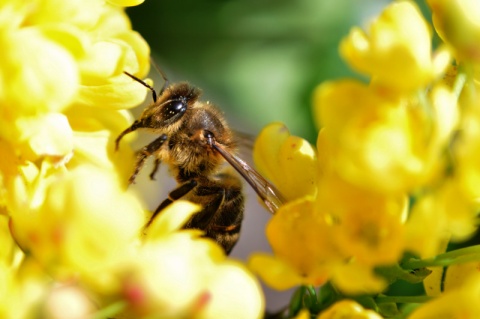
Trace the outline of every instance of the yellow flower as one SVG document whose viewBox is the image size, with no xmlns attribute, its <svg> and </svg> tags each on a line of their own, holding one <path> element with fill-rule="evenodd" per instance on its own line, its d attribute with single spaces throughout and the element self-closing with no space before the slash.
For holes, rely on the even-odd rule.
<svg viewBox="0 0 480 319">
<path fill-rule="evenodd" d="M 435 87 L 427 97 L 428 105 L 417 98 L 409 95 L 401 96 L 387 94 L 374 87 L 370 87 L 353 80 L 341 80 L 321 84 L 314 93 L 314 104 L 317 122 L 323 128 L 321 140 L 322 147 L 328 149 L 329 160 L 339 174 L 348 181 L 377 192 L 402 194 L 433 178 L 439 169 L 438 160 L 452 135 L 457 122 L 456 97 L 445 87 L 440 85 Z"/>
<path fill-rule="evenodd" d="M 260 133 L 255 142 L 253 155 L 256 166 L 261 173 L 272 181 L 286 198 L 288 201 L 306 196 L 315 196 L 316 192 L 316 180 L 318 165 L 316 151 L 306 140 L 295 136 L 291 136 L 287 128 L 282 123 L 272 123 L 264 128 Z"/>
<path fill-rule="evenodd" d="M 427 0 L 433 14 L 433 21 L 435 28 L 442 40 L 451 45 L 459 60 L 471 60 L 480 61 L 480 7 L 480 3 L 475 0 Z"/>
<path fill-rule="evenodd" d="M 330 228 L 323 216 L 316 211 L 311 199 L 306 198 L 291 202 L 281 207 L 268 224 L 266 229 L 267 237 L 276 257 L 271 257 L 261 254 L 256 254 L 251 257 L 249 262 L 252 269 L 256 272 L 272 287 L 278 289 L 286 289 L 298 284 L 307 284 L 320 285 L 327 281 L 330 273 L 329 264 L 341 258 L 333 248 L 327 239 L 330 233 Z"/>
<path fill-rule="evenodd" d="M 199 206 L 184 201 L 177 201 L 162 212 L 153 222 L 145 240 L 135 257 L 128 260 L 125 267 L 119 273 L 123 280 L 123 294 L 129 303 L 128 313 L 134 317 L 143 316 L 158 316 L 164 318 L 194 317 L 203 318 L 261 318 L 264 306 L 259 286 L 256 281 L 239 262 L 228 260 L 219 246 L 209 239 L 200 238 L 198 231 L 187 230 L 179 232 L 177 231 L 193 214 L 199 210 Z"/>
<path fill-rule="evenodd" d="M 31 183 L 27 180 L 27 176 L 17 177 L 12 188 L 18 191 L 11 196 L 8 207 L 12 208 L 11 214 L 13 235 L 23 250 L 28 252 L 53 273 L 59 276 L 70 276 L 80 272 L 84 280 L 100 286 L 108 284 L 109 277 L 108 270 L 112 262 L 117 259 L 121 251 L 125 252 L 138 235 L 145 222 L 143 212 L 136 198 L 123 192 L 119 185 L 116 174 L 92 166 L 84 165 L 68 172 L 58 173 L 53 167 L 43 167 Z"/>
<path fill-rule="evenodd" d="M 385 287 L 385 283 L 373 274 L 373 268 L 354 257 L 344 244 L 338 242 L 339 232 L 347 233 L 346 230 L 338 229 L 331 216 L 324 211 L 321 206 L 315 206 L 311 199 L 305 198 L 288 203 L 281 207 L 267 226 L 266 234 L 275 255 L 273 256 L 258 253 L 251 256 L 249 262 L 250 267 L 255 272 L 270 286 L 279 290 L 283 290 L 299 285 L 311 285 L 318 286 L 330 280 L 343 292 L 379 292 Z M 373 250 L 370 254 L 374 255 L 378 253 Z"/>
<path fill-rule="evenodd" d="M 98 0 L 85 1 L 68 1 L 46 0 L 32 4 L 7 1 L 0 7 L 1 15 L 11 15 L 11 24 L 0 24 L 0 43 L 4 51 L 1 63 L 0 79 L 3 89 L 0 94 L 0 138 L 11 144 L 15 149 L 15 153 L 21 160 L 33 160 L 46 156 L 60 160 L 70 157 L 74 147 L 73 132 L 69 122 L 75 121 L 76 116 L 95 113 L 83 111 L 87 107 L 113 110 L 136 106 L 145 98 L 145 91 L 123 74 L 124 69 L 143 77 L 148 71 L 149 47 L 138 34 L 132 31 L 127 17 L 121 8 L 109 6 Z M 76 127 L 83 132 L 86 127 Z"/>
<path fill-rule="evenodd" d="M 386 86 L 398 90 L 412 90 L 428 84 L 444 70 L 449 60 L 448 55 L 444 52 L 432 58 L 431 45 L 431 32 L 427 23 L 414 3 L 410 1 L 397 1 L 388 6 L 377 19 L 372 22 L 367 34 L 358 27 L 354 27 L 347 38 L 341 42 L 340 51 L 344 58 L 357 70 L 370 76 L 373 82 L 381 86 Z"/>
</svg>

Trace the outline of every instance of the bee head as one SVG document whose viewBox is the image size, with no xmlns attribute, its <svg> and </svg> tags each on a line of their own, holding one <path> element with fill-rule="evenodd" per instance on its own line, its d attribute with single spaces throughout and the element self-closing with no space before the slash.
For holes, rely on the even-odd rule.
<svg viewBox="0 0 480 319">
<path fill-rule="evenodd" d="M 181 119 L 191 105 L 197 101 L 202 91 L 185 82 L 179 82 L 171 85 L 165 88 L 154 102 L 148 106 L 137 120 L 128 128 L 119 135 L 116 141 L 116 147 L 118 150 L 118 144 L 123 136 L 140 128 L 149 129 L 153 131 L 157 131 L 162 133 L 167 130 L 173 130 L 181 124 Z"/>
<path fill-rule="evenodd" d="M 185 82 L 176 83 L 167 87 L 158 98 L 157 100 L 147 107 L 137 121 L 137 128 L 155 129 L 162 129 L 178 122 L 183 116 L 191 105 L 197 101 L 201 93 L 201 91 Z"/>
</svg>

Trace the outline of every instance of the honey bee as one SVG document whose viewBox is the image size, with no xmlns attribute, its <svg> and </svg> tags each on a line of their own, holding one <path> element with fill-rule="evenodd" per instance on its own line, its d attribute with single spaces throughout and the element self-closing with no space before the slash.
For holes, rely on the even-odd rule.
<svg viewBox="0 0 480 319">
<path fill-rule="evenodd" d="M 211 238 L 221 245 L 228 255 L 238 240 L 244 211 L 244 196 L 242 190 L 242 183 L 238 175 L 233 171 L 226 170 L 223 163 L 228 162 L 251 186 L 273 214 L 283 202 L 280 192 L 256 171 L 236 155 L 237 139 L 234 132 L 230 129 L 221 112 L 214 105 L 199 100 L 201 93 L 199 89 L 185 82 L 169 84 L 165 75 L 160 71 L 165 82 L 158 95 L 154 88 L 130 73 L 123 72 L 128 76 L 149 89 L 152 93 L 153 103 L 146 107 L 140 117 L 117 137 L 115 147 L 117 151 L 121 140 L 125 135 L 138 129 L 148 130 L 159 136 L 138 151 L 134 171 L 128 181 L 132 184 L 149 156 L 154 156 L 154 166 L 149 178 L 153 179 L 161 163 L 167 164 L 178 185 L 156 209 L 146 226 L 147 228 L 162 210 L 176 200 L 183 199 L 202 205 L 202 210 L 194 215 L 183 228 L 192 228 L 204 231 L 205 236 Z"/>
</svg>

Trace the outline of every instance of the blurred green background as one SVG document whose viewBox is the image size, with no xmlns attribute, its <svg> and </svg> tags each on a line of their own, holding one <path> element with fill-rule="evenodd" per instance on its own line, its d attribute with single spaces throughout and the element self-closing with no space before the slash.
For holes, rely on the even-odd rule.
<svg viewBox="0 0 480 319">
<path fill-rule="evenodd" d="M 173 1 L 147 0 L 143 5 L 127 9 L 134 29 L 140 32 L 150 45 L 154 59 L 171 81 L 186 80 L 204 90 L 204 100 L 210 100 L 222 109 L 236 130 L 257 134 L 263 126 L 274 121 L 284 122 L 293 134 L 301 136 L 315 143 L 316 131 L 311 114 L 311 94 L 316 85 L 325 80 L 348 76 L 353 74 L 338 56 L 338 44 L 353 25 L 363 25 L 389 1 L 369 0 L 300 0 L 296 1 L 246 0 L 223 1 L 217 0 L 191 0 Z"/>
</svg>

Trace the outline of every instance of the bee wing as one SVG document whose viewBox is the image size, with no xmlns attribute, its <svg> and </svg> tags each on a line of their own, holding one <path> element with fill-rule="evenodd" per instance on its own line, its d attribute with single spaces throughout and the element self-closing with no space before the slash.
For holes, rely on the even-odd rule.
<svg viewBox="0 0 480 319">
<path fill-rule="evenodd" d="M 224 147 L 217 143 L 213 143 L 213 148 L 219 152 L 225 159 L 250 185 L 265 204 L 270 211 L 273 215 L 285 201 L 278 189 L 264 178 L 258 172 L 237 156 L 224 149 Z"/>
<path fill-rule="evenodd" d="M 251 150 L 252 152 L 253 148 L 255 142 L 256 136 L 248 133 L 242 132 L 237 130 L 233 130 L 235 141 L 237 145 L 242 152 L 246 151 L 248 155 L 251 155 Z"/>
</svg>

